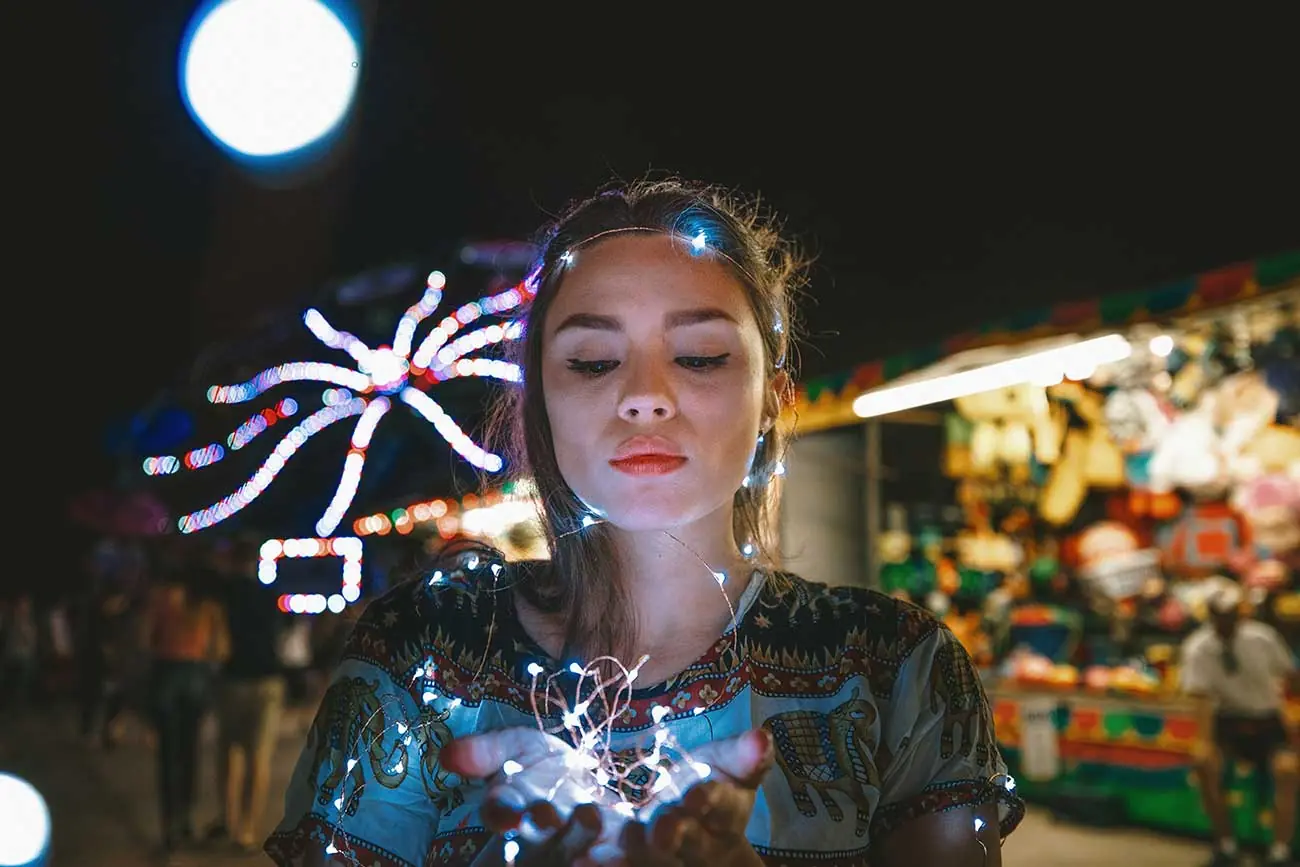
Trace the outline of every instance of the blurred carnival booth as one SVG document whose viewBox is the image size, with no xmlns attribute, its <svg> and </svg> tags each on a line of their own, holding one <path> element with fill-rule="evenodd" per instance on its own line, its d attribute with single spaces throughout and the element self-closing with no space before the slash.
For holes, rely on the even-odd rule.
<svg viewBox="0 0 1300 867">
<path fill-rule="evenodd" d="M 1033 312 L 903 357 L 863 365 L 841 377 L 805 383 L 789 418 L 800 434 L 788 463 L 782 542 L 795 556 L 820 551 L 832 581 L 867 584 L 929 607 L 952 628 L 987 676 L 1000 738 L 1025 795 L 1097 819 L 1199 834 L 1209 832 L 1190 773 L 1207 728 L 1192 703 L 1177 695 L 1178 647 L 1206 616 L 1206 598 L 1217 586 L 1242 584 L 1256 616 L 1274 624 L 1300 649 L 1300 336 L 1300 252 L 1222 269 L 1170 285 Z M 1244 839 L 1263 839 L 1268 821 L 1253 805 L 1264 796 L 1251 773 L 1238 773 L 1233 794 Z M 797 561 L 793 567 L 821 578 L 824 572 Z"/>
</svg>

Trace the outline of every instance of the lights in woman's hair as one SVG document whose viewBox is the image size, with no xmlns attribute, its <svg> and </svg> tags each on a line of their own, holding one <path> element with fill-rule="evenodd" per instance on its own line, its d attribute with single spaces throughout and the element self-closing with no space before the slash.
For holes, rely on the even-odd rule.
<svg viewBox="0 0 1300 867">
<path fill-rule="evenodd" d="M 575 257 L 571 250 L 566 250 L 559 257 L 561 263 L 566 267 L 572 266 Z"/>
<path fill-rule="evenodd" d="M 741 553 L 747 559 L 753 558 L 757 552 L 755 546 L 751 543 L 747 542 L 742 546 Z"/>
<path fill-rule="evenodd" d="M 698 253 L 704 251 L 707 245 L 707 234 L 702 230 L 691 239 L 692 250 Z"/>
<path fill-rule="evenodd" d="M 535 677 L 533 678 L 540 676 L 544 670 L 542 666 L 535 662 L 530 662 L 526 669 L 530 676 Z"/>
<path fill-rule="evenodd" d="M 583 516 L 581 520 L 581 526 L 584 528 L 589 527 L 597 523 L 595 518 L 588 514 Z"/>
<path fill-rule="evenodd" d="M 720 587 L 725 584 L 727 577 L 725 572 L 719 571 L 713 571 L 713 575 Z"/>
<path fill-rule="evenodd" d="M 978 833 L 982 831 L 986 826 L 985 821 L 981 818 L 977 816 L 974 820 L 974 830 Z"/>
<path fill-rule="evenodd" d="M 784 463 L 778 459 L 774 465 L 772 471 L 772 476 L 780 476 L 785 474 L 786 470 Z"/>
</svg>

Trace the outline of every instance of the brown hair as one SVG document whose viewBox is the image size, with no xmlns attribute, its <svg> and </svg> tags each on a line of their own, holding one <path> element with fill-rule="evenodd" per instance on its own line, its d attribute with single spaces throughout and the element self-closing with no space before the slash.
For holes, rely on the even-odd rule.
<svg viewBox="0 0 1300 867">
<path fill-rule="evenodd" d="M 541 374 L 543 323 L 562 283 L 564 269 L 557 266 L 565 252 L 602 233 L 641 227 L 692 238 L 703 231 L 719 263 L 729 268 L 744 289 L 762 336 L 768 379 L 783 371 L 792 376 L 792 332 L 796 326 L 793 297 L 803 282 L 805 263 L 759 204 L 712 187 L 670 179 L 615 186 L 573 204 L 540 233 L 539 258 L 532 277 L 537 291 L 524 315 L 528 326 L 511 350 L 522 371 L 522 387 L 506 388 L 489 415 L 488 440 L 505 457 L 513 473 L 532 478 L 542 505 L 542 523 L 551 556 L 550 568 L 534 568 L 517 589 L 530 603 L 546 613 L 563 613 L 564 646 L 589 658 L 608 654 L 627 661 L 635 650 L 637 621 L 626 589 L 616 579 L 618 566 L 614 542 L 603 523 L 583 528 L 582 519 L 590 513 L 562 477 L 555 457 Z M 766 482 L 785 449 L 788 433 L 777 424 L 762 438 L 753 465 L 761 481 L 739 488 L 734 497 L 734 532 L 739 543 L 752 543 L 754 563 L 777 566 L 776 514 L 780 486 Z M 788 395 L 776 396 L 770 389 L 764 414 L 776 420 Z"/>
</svg>

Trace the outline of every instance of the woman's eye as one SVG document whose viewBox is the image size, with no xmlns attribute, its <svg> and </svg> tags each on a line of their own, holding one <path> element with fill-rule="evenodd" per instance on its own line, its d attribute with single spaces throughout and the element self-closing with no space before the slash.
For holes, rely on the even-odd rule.
<svg viewBox="0 0 1300 867">
<path fill-rule="evenodd" d="M 593 377 L 602 375 L 612 371 L 619 366 L 619 362 L 615 360 L 605 360 L 585 361 L 577 359 L 568 359 L 568 365 L 569 369 L 584 375 Z"/>
<path fill-rule="evenodd" d="M 729 352 L 714 356 L 680 356 L 675 359 L 676 363 L 687 369 L 694 370 L 706 370 L 720 367 L 724 365 L 729 356 Z"/>
</svg>

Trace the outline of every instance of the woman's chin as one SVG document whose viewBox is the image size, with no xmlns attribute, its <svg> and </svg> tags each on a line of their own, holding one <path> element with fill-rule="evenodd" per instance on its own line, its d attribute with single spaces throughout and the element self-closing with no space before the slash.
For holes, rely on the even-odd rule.
<svg viewBox="0 0 1300 867">
<path fill-rule="evenodd" d="M 627 532 L 649 532 L 656 531 L 671 532 L 702 517 L 711 510 L 694 502 L 687 503 L 668 501 L 649 501 L 642 499 L 628 506 L 612 506 L 602 511 L 605 521 L 615 528 Z"/>
</svg>

